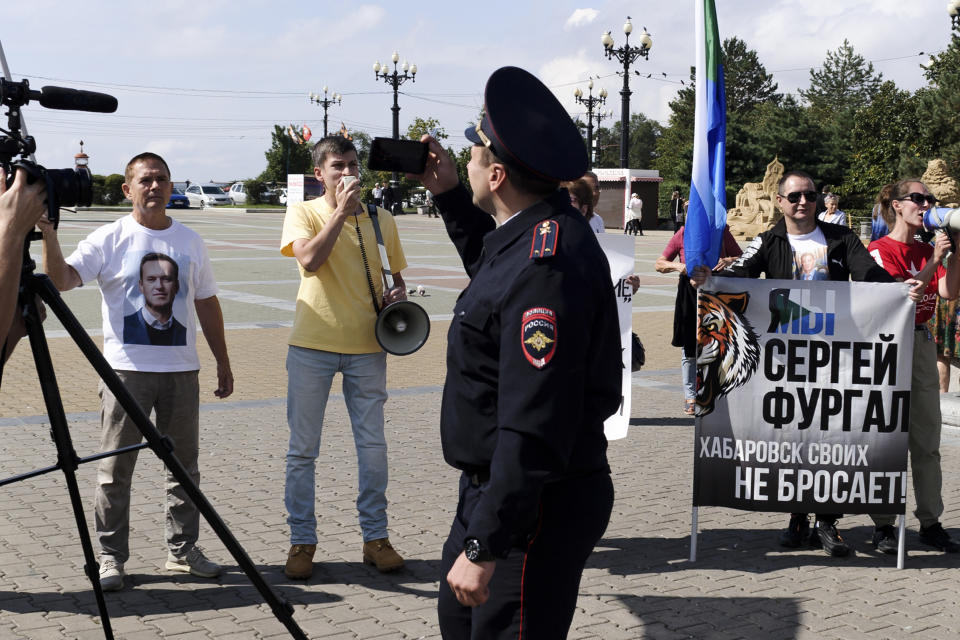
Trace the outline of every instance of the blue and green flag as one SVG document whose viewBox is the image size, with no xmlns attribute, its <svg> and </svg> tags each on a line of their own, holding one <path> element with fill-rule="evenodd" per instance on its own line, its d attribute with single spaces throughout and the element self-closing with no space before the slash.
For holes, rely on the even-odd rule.
<svg viewBox="0 0 960 640">
<path fill-rule="evenodd" d="M 689 202 L 684 235 L 684 251 L 688 274 L 700 264 L 712 269 L 718 262 L 723 230 L 726 224 L 725 173 L 725 146 L 726 106 L 721 46 L 714 0 L 696 0 L 696 97 L 693 160 Z"/>
</svg>

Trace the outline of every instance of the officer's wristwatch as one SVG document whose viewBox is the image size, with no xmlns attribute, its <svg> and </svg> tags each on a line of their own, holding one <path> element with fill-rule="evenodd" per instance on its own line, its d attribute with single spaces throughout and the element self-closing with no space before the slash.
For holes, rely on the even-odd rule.
<svg viewBox="0 0 960 640">
<path fill-rule="evenodd" d="M 494 561 L 495 557 L 492 553 L 483 547 L 477 538 L 473 537 L 465 538 L 464 545 L 464 552 L 467 559 L 472 562 L 477 563 L 487 561 Z"/>
</svg>

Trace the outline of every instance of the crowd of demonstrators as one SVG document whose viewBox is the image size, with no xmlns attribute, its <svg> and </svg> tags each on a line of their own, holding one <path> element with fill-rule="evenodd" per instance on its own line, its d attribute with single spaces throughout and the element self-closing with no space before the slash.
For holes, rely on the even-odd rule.
<svg viewBox="0 0 960 640">
<path fill-rule="evenodd" d="M 919 179 L 906 179 L 893 184 L 880 201 L 881 211 L 891 231 L 886 236 L 869 244 L 868 248 L 877 263 L 897 280 L 910 283 L 917 302 L 914 334 L 910 405 L 909 449 L 916 508 L 914 514 L 920 522 L 920 541 L 944 552 L 957 552 L 960 548 L 942 526 L 939 519 L 943 512 L 940 444 L 942 423 L 939 399 L 939 378 L 936 366 L 936 345 L 926 323 L 933 316 L 938 296 L 943 299 L 955 299 L 960 291 L 960 258 L 956 252 L 949 255 L 946 268 L 941 263 L 951 249 L 951 238 L 945 233 L 937 233 L 933 244 L 918 242 L 914 237 L 923 227 L 923 216 L 937 200 Z M 897 545 L 893 515 L 872 515 L 875 526 L 873 543 L 881 552 L 896 553 Z"/>
<path fill-rule="evenodd" d="M 578 210 L 582 214 L 589 224 L 591 229 L 596 233 L 604 233 L 605 231 L 602 218 L 594 212 L 594 194 L 593 189 L 588 180 L 584 178 L 579 179 L 562 183 L 562 187 L 567 189 L 572 206 Z"/>
<path fill-rule="evenodd" d="M 824 197 L 825 210 L 818 214 L 818 219 L 828 223 L 848 226 L 846 213 L 838 209 L 839 198 L 836 194 L 828 193 Z"/>
<path fill-rule="evenodd" d="M 68 291 L 96 279 L 102 296 L 104 357 L 146 414 L 155 410 L 157 431 L 173 440 L 175 454 L 195 483 L 199 485 L 199 361 L 196 345 L 196 320 L 200 322 L 206 340 L 216 360 L 218 386 L 213 395 L 222 399 L 232 394 L 234 384 L 225 340 L 223 319 L 209 256 L 200 235 L 168 216 L 165 209 L 172 192 L 169 167 L 160 156 L 145 152 L 131 159 L 124 172 L 123 194 L 132 202 L 132 213 L 91 232 L 65 260 L 55 230 L 48 220 L 41 220 L 44 269 L 59 291 Z M 138 452 L 134 451 L 102 459 L 98 466 L 95 502 L 95 526 L 101 549 L 99 575 L 103 590 L 122 590 L 129 551 L 130 490 Z M 200 512 L 174 476 L 166 472 L 166 512 L 167 570 L 211 578 L 220 574 L 220 566 L 207 558 L 198 545 Z M 102 437 L 101 448 L 106 452 L 140 443 L 143 435 L 102 380 L 100 385 Z M 132 331 L 130 317 L 144 324 Z"/>
<path fill-rule="evenodd" d="M 812 177 L 800 171 L 789 171 L 780 179 L 776 201 L 784 216 L 771 229 L 760 234 L 750 243 L 741 256 L 717 275 L 756 278 L 761 276 L 778 279 L 801 279 L 813 272 L 823 273 L 823 279 L 886 282 L 893 282 L 894 278 L 876 263 L 855 234 L 848 228 L 823 222 L 817 219 L 815 209 L 817 195 Z M 836 524 L 841 514 L 817 513 L 812 531 L 806 513 L 794 513 L 780 539 L 781 546 L 796 548 L 806 544 L 822 547 L 829 556 L 847 556 L 851 548 L 837 530 Z M 710 270 L 701 266 L 696 269 L 691 279 L 695 286 L 703 285 Z"/>
<path fill-rule="evenodd" d="M 312 151 L 315 175 L 325 188 L 323 197 L 289 206 L 282 226 L 281 254 L 296 259 L 301 278 L 287 358 L 288 383 L 287 412 L 290 434 L 286 465 L 285 501 L 291 540 L 284 572 L 289 578 L 304 579 L 312 575 L 317 541 L 315 507 L 315 470 L 328 395 L 336 372 L 342 373 L 344 397 L 352 426 L 358 462 L 359 490 L 357 501 L 362 538 L 362 559 L 382 572 L 398 570 L 405 562 L 394 549 L 387 533 L 387 502 L 388 464 L 384 425 L 384 406 L 386 399 L 386 355 L 374 336 L 378 308 L 407 298 L 401 271 L 407 267 L 394 220 L 386 210 L 376 210 L 394 280 L 394 288 L 386 291 L 372 217 L 360 200 L 359 162 L 355 145 L 342 135 L 321 138 Z"/>
<path fill-rule="evenodd" d="M 684 414 L 695 415 L 697 363 L 697 308 L 696 289 L 691 285 L 686 266 L 684 248 L 684 229 L 682 225 L 671 238 L 660 257 L 656 261 L 654 267 L 660 273 L 679 272 L 673 323 L 672 346 L 681 347 L 681 370 L 684 393 Z M 719 262 L 712 270 L 717 271 L 730 265 L 742 252 L 728 226 L 724 226 Z"/>
<path fill-rule="evenodd" d="M 25 334 L 25 326 L 18 312 L 18 294 L 23 265 L 24 245 L 28 233 L 32 231 L 46 210 L 44 182 L 39 180 L 29 185 L 28 174 L 22 169 L 18 169 L 11 186 L 7 189 L 7 174 L 0 167 L 0 343 L 2 347 L 0 366 L 7 360 L 18 342 Z"/>
<path fill-rule="evenodd" d="M 441 415 L 441 436 L 445 460 L 461 472 L 457 513 L 443 550 L 438 611 L 443 638 L 565 638 L 573 618 L 584 564 L 605 529 L 613 505 L 613 487 L 607 462 L 603 422 L 620 405 L 621 353 L 616 306 L 608 264 L 593 233 L 558 184 L 583 175 L 588 160 L 577 129 L 553 94 L 531 74 L 509 66 L 493 73 L 486 86 L 484 117 L 464 134 L 474 143 L 467 171 L 473 196 L 459 183 L 454 163 L 437 141 L 425 135 L 431 154 L 423 181 L 431 191 L 471 282 L 457 303 L 448 336 L 447 371 Z"/>
</svg>

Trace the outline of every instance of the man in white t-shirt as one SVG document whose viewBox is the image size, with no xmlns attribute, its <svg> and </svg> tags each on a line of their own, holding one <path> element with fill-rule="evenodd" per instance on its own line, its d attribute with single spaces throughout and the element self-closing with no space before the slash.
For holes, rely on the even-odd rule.
<svg viewBox="0 0 960 640">
<path fill-rule="evenodd" d="M 199 483 L 198 453 L 199 441 L 199 360 L 196 348 L 196 324 L 198 320 L 217 363 L 218 388 L 213 393 L 223 399 L 233 392 L 233 380 L 225 341 L 223 319 L 211 264 L 201 236 L 166 215 L 166 207 L 172 188 L 168 165 L 159 155 L 143 152 L 127 163 L 123 192 L 133 205 L 131 214 L 91 232 L 65 260 L 54 228 L 48 223 L 42 224 L 44 269 L 58 289 L 64 292 L 96 279 L 101 291 L 105 358 L 146 414 L 155 409 L 157 430 L 174 441 L 174 453 L 195 481 Z M 107 591 L 123 589 L 124 564 L 129 557 L 130 486 L 137 455 L 136 451 L 105 458 L 99 463 L 95 507 L 95 525 L 101 548 L 99 575 L 102 588 Z M 165 568 L 202 577 L 219 576 L 220 566 L 206 558 L 196 543 L 199 533 L 199 511 L 173 476 L 167 472 L 166 533 L 168 556 Z M 108 388 L 100 382 L 102 435 L 101 450 L 108 451 L 140 443 L 142 435 Z M 163 292 L 150 292 L 142 281 L 159 265 L 168 282 Z M 175 316 L 184 319 L 185 340 L 163 332 L 171 328 Z M 151 308 L 151 327 L 139 332 L 129 328 Z"/>
</svg>

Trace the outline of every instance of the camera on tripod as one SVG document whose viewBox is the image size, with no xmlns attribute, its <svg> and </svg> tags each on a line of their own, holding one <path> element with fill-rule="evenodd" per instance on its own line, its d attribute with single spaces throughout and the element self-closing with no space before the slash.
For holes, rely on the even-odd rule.
<svg viewBox="0 0 960 640">
<path fill-rule="evenodd" d="M 58 227 L 60 207 L 89 206 L 92 202 L 92 179 L 88 168 L 62 169 L 47 169 L 35 162 L 32 156 L 36 150 L 36 142 L 32 135 L 23 135 L 20 108 L 35 99 L 45 108 L 113 113 L 117 107 L 117 99 L 106 94 L 83 91 L 59 87 L 45 86 L 39 91 L 31 90 L 27 79 L 16 82 L 0 77 L 0 104 L 7 108 L 7 129 L 0 128 L 0 164 L 7 172 L 7 188 L 13 183 L 17 167 L 28 173 L 30 184 L 40 179 L 45 183 L 47 198 L 47 215 L 54 228 Z"/>
</svg>

